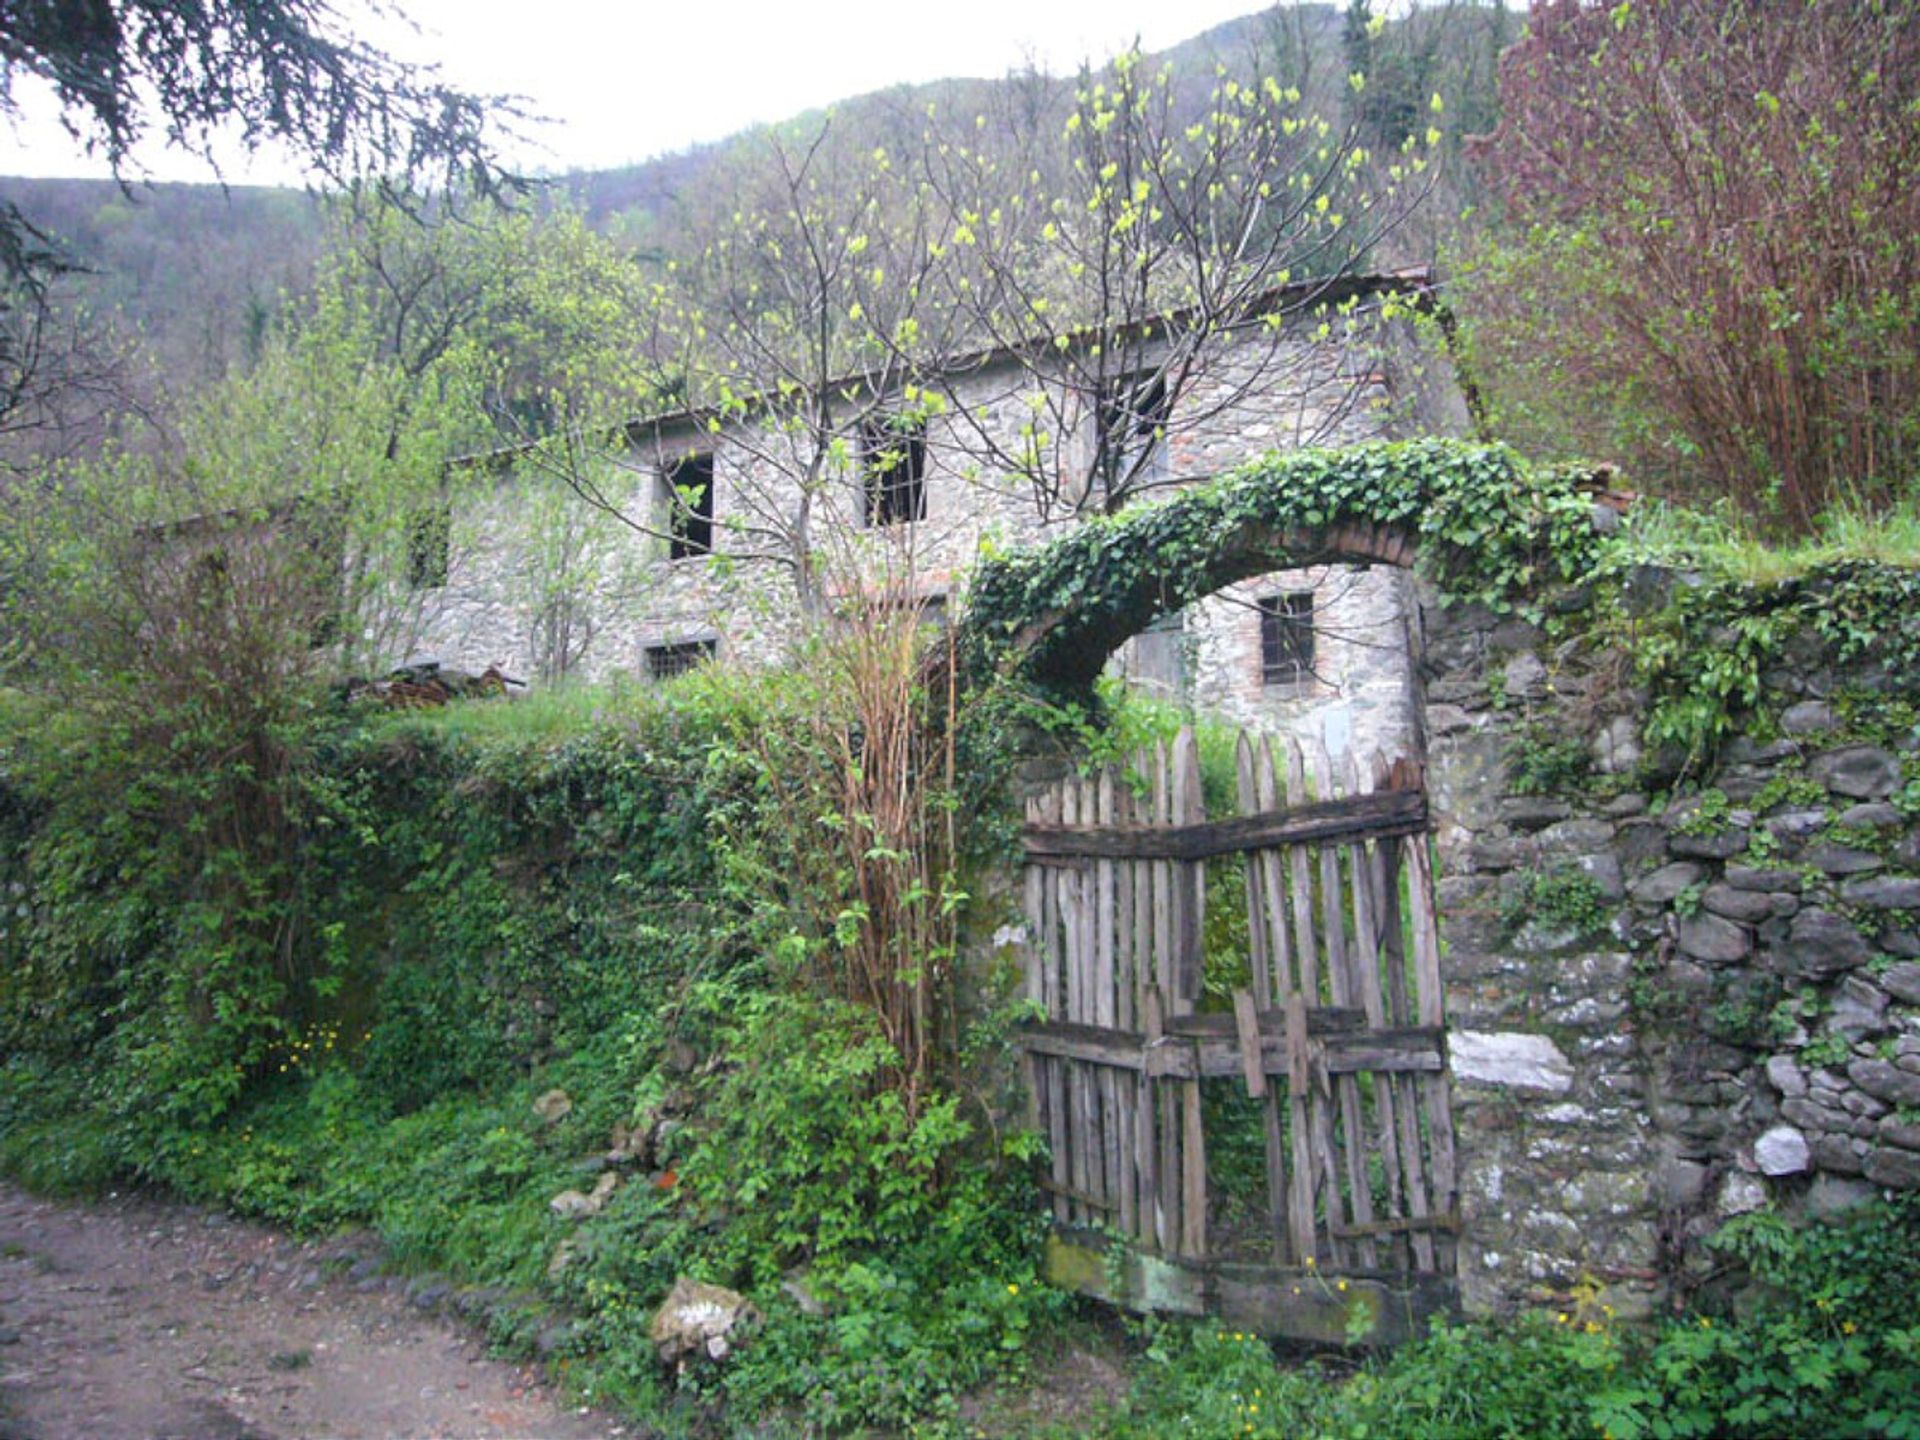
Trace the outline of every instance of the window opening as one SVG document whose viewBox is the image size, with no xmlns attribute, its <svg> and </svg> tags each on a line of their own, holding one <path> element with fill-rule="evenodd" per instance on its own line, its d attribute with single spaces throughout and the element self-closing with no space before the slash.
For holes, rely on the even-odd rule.
<svg viewBox="0 0 1920 1440">
<path fill-rule="evenodd" d="M 1096 418 L 1099 470 L 1110 492 L 1130 484 L 1167 478 L 1165 431 L 1171 408 L 1166 376 L 1158 371 L 1140 371 L 1118 379 L 1107 386 L 1097 408 Z"/>
<path fill-rule="evenodd" d="M 1299 591 L 1263 598 L 1258 603 L 1261 627 L 1262 676 L 1265 686 L 1299 688 L 1312 680 L 1315 657 L 1314 594 L 1310 591 Z"/>
<path fill-rule="evenodd" d="M 714 508 L 714 458 L 711 453 L 687 455 L 676 463 L 663 480 L 663 501 L 667 513 L 668 559 L 679 560 L 711 554 L 712 548 Z"/>
<path fill-rule="evenodd" d="M 646 647 L 644 654 L 645 667 L 648 678 L 655 681 L 671 680 L 691 672 L 714 658 L 717 651 L 717 641 L 710 639 L 668 643 Z"/>
<path fill-rule="evenodd" d="M 861 444 L 864 475 L 864 522 L 869 528 L 925 520 L 926 502 L 924 479 L 926 451 L 924 426 L 898 417 L 870 418 L 862 424 Z"/>
</svg>

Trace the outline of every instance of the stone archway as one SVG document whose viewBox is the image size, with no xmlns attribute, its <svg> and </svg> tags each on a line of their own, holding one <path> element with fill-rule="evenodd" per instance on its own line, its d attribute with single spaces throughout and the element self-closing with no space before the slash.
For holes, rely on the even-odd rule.
<svg viewBox="0 0 1920 1440">
<path fill-rule="evenodd" d="M 1014 636 L 1014 649 L 1024 652 L 1026 673 L 1044 688 L 1065 692 L 1087 690 L 1115 649 L 1164 615 L 1235 584 L 1274 571 L 1335 564 L 1413 566 L 1417 553 L 1417 536 L 1409 528 L 1352 521 L 1315 529 L 1280 529 L 1251 520 L 1223 533 L 1205 563 L 1174 576 L 1143 565 L 1120 583 L 1097 609 L 1062 606 L 1032 617 Z"/>
</svg>

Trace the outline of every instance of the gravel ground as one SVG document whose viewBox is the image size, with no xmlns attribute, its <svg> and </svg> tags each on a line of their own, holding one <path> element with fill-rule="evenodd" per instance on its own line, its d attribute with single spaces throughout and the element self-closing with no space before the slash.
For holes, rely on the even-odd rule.
<svg viewBox="0 0 1920 1440">
<path fill-rule="evenodd" d="M 82 1204 L 44 1200 L 0 1184 L 0 1440 L 532 1440 L 602 1440 L 630 1432 L 606 1416 L 565 1406 L 534 1370 L 494 1360 L 473 1332 L 415 1307 L 402 1290 L 354 1263 L 353 1241 L 307 1243 L 186 1206 L 133 1195 Z"/>
</svg>

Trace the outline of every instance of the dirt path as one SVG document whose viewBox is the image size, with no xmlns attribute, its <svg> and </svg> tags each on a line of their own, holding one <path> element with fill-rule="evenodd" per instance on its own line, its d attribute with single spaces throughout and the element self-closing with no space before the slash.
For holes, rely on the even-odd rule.
<svg viewBox="0 0 1920 1440">
<path fill-rule="evenodd" d="M 405 1295 L 377 1278 L 341 1269 L 341 1247 L 311 1245 L 184 1206 L 129 1196 L 81 1206 L 41 1200 L 0 1184 L 0 1440 L 401 1440 L 405 1437 L 486 1440 L 602 1440 L 629 1432 L 604 1416 L 566 1409 L 531 1371 L 490 1359 L 473 1334 L 411 1307 Z"/>
</svg>

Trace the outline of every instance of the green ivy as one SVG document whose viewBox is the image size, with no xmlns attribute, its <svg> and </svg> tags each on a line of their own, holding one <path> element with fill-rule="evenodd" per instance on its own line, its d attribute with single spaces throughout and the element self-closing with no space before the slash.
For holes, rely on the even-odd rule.
<svg viewBox="0 0 1920 1440">
<path fill-rule="evenodd" d="M 962 652 L 974 676 L 1016 674 L 1046 682 L 1051 671 L 1106 654 L 1158 615 L 1190 604 L 1228 583 L 1286 566 L 1326 559 L 1324 539 L 1338 527 L 1359 523 L 1398 532 L 1414 542 L 1419 559 L 1450 602 L 1480 602 L 1499 612 L 1530 608 L 1549 584 L 1582 577 L 1593 565 L 1599 541 L 1575 469 L 1534 469 L 1508 448 L 1429 439 L 1270 455 L 1167 501 L 1094 520 L 1047 546 L 989 558 L 979 569 L 970 592 Z"/>
</svg>

